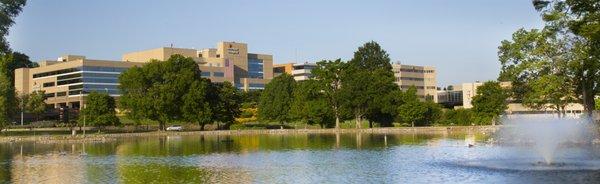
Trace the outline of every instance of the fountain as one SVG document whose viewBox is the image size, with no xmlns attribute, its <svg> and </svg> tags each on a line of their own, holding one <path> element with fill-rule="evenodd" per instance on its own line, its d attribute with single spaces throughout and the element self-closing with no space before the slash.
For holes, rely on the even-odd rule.
<svg viewBox="0 0 600 184">
<path fill-rule="evenodd" d="M 574 118 L 568 117 L 560 118 L 553 116 L 520 115 L 515 117 L 503 119 L 504 125 L 497 134 L 497 138 L 502 144 L 520 146 L 525 146 L 526 149 L 532 151 L 544 160 L 533 164 L 537 165 L 542 164 L 557 166 L 563 165 L 556 162 L 556 157 L 562 150 L 577 146 L 586 146 L 591 144 L 595 134 L 595 129 L 592 123 L 588 123 L 587 119 L 583 118 Z"/>
<path fill-rule="evenodd" d="M 583 118 L 566 117 L 560 118 L 548 114 L 544 115 L 515 115 L 503 119 L 502 126 L 491 139 L 494 151 L 489 152 L 483 157 L 478 158 L 459 163 L 464 166 L 500 170 L 517 170 L 521 171 L 542 170 L 562 170 L 577 171 L 590 170 L 595 171 L 600 170 L 600 163 L 597 146 L 595 146 L 598 130 L 593 122 Z"/>
</svg>

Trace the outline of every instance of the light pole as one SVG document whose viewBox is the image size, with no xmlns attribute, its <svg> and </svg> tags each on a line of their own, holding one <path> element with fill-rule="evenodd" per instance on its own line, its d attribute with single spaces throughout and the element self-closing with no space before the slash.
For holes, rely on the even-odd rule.
<svg viewBox="0 0 600 184">
<path fill-rule="evenodd" d="M 87 136 L 86 135 L 86 116 L 84 112 L 83 111 L 85 107 L 84 103 L 83 102 L 83 89 L 80 95 L 81 98 L 80 103 L 80 114 L 83 114 L 83 137 Z"/>
<path fill-rule="evenodd" d="M 20 121 L 21 119 L 20 123 L 22 127 L 23 126 L 24 116 L 24 101 L 23 103 L 24 99 L 24 95 L 21 95 L 20 105 L 21 109 L 21 117 Z"/>
</svg>

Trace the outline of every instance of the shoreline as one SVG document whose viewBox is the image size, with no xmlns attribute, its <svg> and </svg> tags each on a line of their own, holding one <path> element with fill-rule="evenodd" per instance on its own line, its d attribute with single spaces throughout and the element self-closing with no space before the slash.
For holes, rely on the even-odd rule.
<svg viewBox="0 0 600 184">
<path fill-rule="evenodd" d="M 502 126 L 498 125 L 494 126 L 490 125 L 484 126 L 451 126 L 429 127 L 396 127 L 376 128 L 354 129 L 341 129 L 337 130 L 332 128 L 330 129 L 272 129 L 250 130 L 223 130 L 201 131 L 184 131 L 180 132 L 164 131 L 141 132 L 135 133 L 115 133 L 99 134 L 95 133 L 87 134 L 85 138 L 80 134 L 74 136 L 70 135 L 20 135 L 0 136 L 0 143 L 21 142 L 50 143 L 68 143 L 91 142 L 103 142 L 114 141 L 118 138 L 139 137 L 166 136 L 208 135 L 267 135 L 298 134 L 324 134 L 347 133 L 391 134 L 442 134 L 462 132 L 469 133 L 489 133 L 494 132 Z"/>
</svg>

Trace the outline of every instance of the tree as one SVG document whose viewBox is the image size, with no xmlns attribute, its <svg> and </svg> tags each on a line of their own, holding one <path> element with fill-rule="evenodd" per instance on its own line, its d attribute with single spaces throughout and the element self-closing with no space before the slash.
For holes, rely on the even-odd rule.
<svg viewBox="0 0 600 184">
<path fill-rule="evenodd" d="M 575 89 L 573 86 L 573 79 L 569 72 L 569 64 L 575 57 L 570 45 L 572 41 L 568 36 L 563 35 L 552 27 L 541 30 L 534 29 L 530 31 L 521 29 L 513 34 L 513 41 L 504 40 L 499 48 L 499 53 L 502 69 L 499 80 L 511 81 L 513 85 L 512 92 L 515 98 L 522 102 L 526 106 L 536 109 L 543 109 L 548 107 L 548 103 L 560 115 L 563 108 L 575 98 Z"/>
<path fill-rule="evenodd" d="M 341 94 L 342 80 L 343 71 L 345 67 L 345 63 L 342 62 L 340 58 L 334 61 L 330 61 L 324 60 L 317 63 L 317 67 L 310 72 L 313 74 L 314 78 L 318 84 L 318 90 L 322 92 L 326 103 L 331 109 L 335 118 L 335 128 L 338 129 L 340 128 L 340 119 L 342 115 L 342 109 L 343 99 Z"/>
<path fill-rule="evenodd" d="M 0 130 L 2 130 L 4 126 L 8 125 L 10 121 L 10 119 L 14 105 L 14 96 L 15 94 L 14 89 L 10 82 L 8 78 L 0 72 Z"/>
<path fill-rule="evenodd" d="M 331 127 L 334 118 L 332 109 L 331 108 L 324 97 L 324 93 L 320 90 L 321 86 L 320 82 L 313 79 L 298 82 L 294 90 L 293 95 L 294 97 L 290 112 L 294 118 L 300 119 L 308 124 L 317 124 L 321 126 L 321 128 L 327 127 Z"/>
<path fill-rule="evenodd" d="M 292 102 L 294 88 L 296 83 L 294 79 L 291 75 L 287 74 L 283 74 L 274 78 L 266 85 L 264 90 L 261 95 L 258 111 L 261 119 L 278 121 L 281 123 L 288 121 L 291 118 L 289 113 Z"/>
<path fill-rule="evenodd" d="M 4 0 L 0 2 L 0 52 L 6 53 L 10 52 L 10 47 L 8 41 L 5 39 L 9 32 L 9 28 L 14 24 L 14 18 L 19 14 L 26 3 L 26 0 Z"/>
<path fill-rule="evenodd" d="M 210 102 L 208 92 L 214 92 L 210 90 L 211 86 L 210 81 L 203 80 L 199 80 L 193 82 L 187 93 L 183 97 L 184 102 L 182 112 L 184 118 L 188 121 L 197 123 L 201 126 L 201 130 L 204 130 L 205 125 L 213 122 L 213 108 Z"/>
<path fill-rule="evenodd" d="M 567 53 L 560 56 L 567 58 L 567 78 L 571 81 L 568 85 L 575 90 L 577 99 L 583 104 L 586 111 L 591 115 L 590 111 L 594 110 L 595 101 L 595 97 L 600 91 L 600 87 L 599 83 L 600 79 L 600 18 L 600 2 L 596 0 L 532 0 L 533 4 L 536 10 L 540 12 L 545 24 L 544 30 L 555 34 L 561 39 L 566 40 L 565 44 L 567 49 L 565 53 Z"/>
<path fill-rule="evenodd" d="M 389 114 L 393 112 L 384 112 L 382 106 L 387 106 L 386 101 L 381 99 L 399 87 L 394 83 L 395 79 L 389 57 L 386 51 L 381 48 L 376 42 L 371 41 L 358 48 L 354 55 L 353 59 L 349 61 L 343 75 L 342 82 L 342 97 L 346 100 L 346 105 L 352 112 L 356 120 L 356 128 L 360 128 L 361 123 L 364 118 L 374 114 L 379 115 Z M 370 121 L 370 127 L 372 127 L 372 121 Z"/>
<path fill-rule="evenodd" d="M 473 112 L 480 118 L 480 123 L 486 123 L 490 122 L 495 121 L 495 119 L 507 109 L 507 100 L 508 96 L 506 91 L 502 88 L 498 82 L 492 81 L 489 81 L 478 87 L 476 94 L 473 98 L 472 102 L 473 108 Z"/>
<path fill-rule="evenodd" d="M 233 86 L 230 82 L 219 83 L 213 84 L 214 88 L 211 88 L 213 92 L 209 93 L 210 98 L 213 99 L 213 110 L 214 120 L 220 122 L 225 123 L 225 127 L 222 129 L 229 129 L 229 126 L 235 121 L 235 117 L 240 115 L 241 111 L 240 106 L 242 100 L 239 93 L 240 91 Z"/>
<path fill-rule="evenodd" d="M 36 118 L 36 120 L 39 120 L 40 115 L 45 112 L 46 108 L 45 97 L 45 92 L 43 91 L 34 91 L 28 95 L 27 99 L 25 103 L 25 109 L 30 113 L 34 114 Z"/>
<path fill-rule="evenodd" d="M 119 78 L 120 88 L 122 95 L 120 99 L 121 107 L 127 112 L 128 116 L 138 119 L 148 119 L 158 121 L 161 130 L 165 130 L 165 123 L 175 120 L 182 119 L 182 104 L 184 104 L 183 96 L 187 93 L 194 82 L 201 79 L 200 71 L 195 61 L 191 58 L 187 58 L 180 55 L 173 55 L 166 61 L 160 61 L 154 60 L 141 67 L 133 67 L 122 73 Z"/>
<path fill-rule="evenodd" d="M 425 114 L 428 110 L 426 106 L 421 102 L 419 100 L 416 94 L 416 88 L 412 85 L 406 92 L 402 94 L 402 104 L 398 108 L 398 115 L 400 120 L 404 122 L 410 122 L 412 127 L 414 127 L 416 122 L 421 121 L 425 118 Z"/>
<path fill-rule="evenodd" d="M 82 116 L 79 117 L 81 122 L 85 116 L 85 120 L 87 124 L 99 127 L 102 126 L 115 126 L 120 124 L 120 122 L 116 115 L 116 111 L 115 110 L 116 106 L 114 98 L 105 93 L 92 92 L 86 96 L 86 104 L 81 112 Z"/>
</svg>

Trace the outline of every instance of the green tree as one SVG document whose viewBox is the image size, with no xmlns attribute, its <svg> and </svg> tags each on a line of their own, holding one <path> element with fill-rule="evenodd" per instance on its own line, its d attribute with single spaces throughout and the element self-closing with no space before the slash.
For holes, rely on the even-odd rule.
<svg viewBox="0 0 600 184">
<path fill-rule="evenodd" d="M 320 82 L 313 79 L 298 82 L 294 90 L 293 95 L 294 97 L 290 112 L 294 117 L 303 121 L 308 124 L 319 124 L 322 128 L 327 127 L 331 127 L 334 119 L 333 112 L 324 97 L 324 93 L 319 89 L 321 89 Z"/>
<path fill-rule="evenodd" d="M 559 55 L 563 58 L 567 58 L 567 77 L 571 83 L 565 84 L 576 90 L 575 91 L 577 99 L 583 104 L 586 111 L 591 115 L 590 111 L 594 110 L 595 101 L 595 97 L 600 91 L 599 78 L 600 72 L 600 2 L 596 0 L 532 0 L 533 4 L 536 10 L 540 12 L 545 24 L 544 30 L 556 34 L 558 39 L 565 40 L 565 54 Z"/>
<path fill-rule="evenodd" d="M 9 29 L 14 23 L 14 18 L 19 14 L 26 3 L 26 0 L 4 0 L 0 2 L 0 52 L 6 53 L 10 52 L 10 47 L 6 37 L 9 33 Z"/>
<path fill-rule="evenodd" d="M 213 118 L 215 121 L 225 123 L 224 129 L 229 129 L 229 126 L 234 123 L 235 117 L 239 116 L 241 112 L 240 105 L 242 103 L 242 99 L 239 90 L 234 87 L 232 83 L 228 82 L 214 84 L 212 90 L 217 92 L 209 93 L 211 99 L 215 99 L 212 102 L 213 110 L 215 117 Z"/>
<path fill-rule="evenodd" d="M 489 81 L 478 87 L 476 94 L 473 98 L 472 103 L 473 107 L 473 111 L 479 118 L 479 124 L 486 124 L 491 122 L 495 122 L 495 119 L 507 109 L 507 101 L 508 95 L 506 91 L 502 88 L 498 82 L 492 81 Z"/>
<path fill-rule="evenodd" d="M 14 98 L 15 94 L 14 89 L 9 80 L 6 76 L 1 74 L 1 71 L 0 73 L 0 126 L 0 131 L 5 126 L 9 124 L 13 111 L 15 103 Z"/>
<path fill-rule="evenodd" d="M 81 110 L 82 115 L 79 121 L 82 122 L 85 115 L 86 124 L 96 126 L 98 127 L 103 126 L 112 126 L 119 125 L 120 122 L 116 115 L 116 111 L 115 110 L 116 106 L 114 98 L 105 93 L 92 92 L 86 96 L 86 104 L 82 111 Z"/>
<path fill-rule="evenodd" d="M 375 113 L 379 116 L 394 113 L 382 111 L 385 109 L 393 109 L 381 107 L 389 105 L 385 100 L 380 100 L 399 87 L 394 83 L 395 79 L 389 57 L 386 51 L 381 48 L 376 42 L 371 41 L 358 48 L 354 55 L 353 59 L 349 61 L 345 70 L 342 80 L 342 97 L 346 100 L 346 105 L 352 112 L 356 121 L 356 128 L 360 128 L 363 119 Z M 372 121 L 370 121 L 370 127 L 372 127 Z"/>
<path fill-rule="evenodd" d="M 183 117 L 188 121 L 197 123 L 201 126 L 201 130 L 204 130 L 205 125 L 213 122 L 213 108 L 211 103 L 209 99 L 211 97 L 206 93 L 215 92 L 210 90 L 211 86 L 210 81 L 203 80 L 199 80 L 193 82 L 188 91 L 183 97 L 184 103 L 182 108 Z"/>
<path fill-rule="evenodd" d="M 401 121 L 406 122 L 410 122 L 412 127 L 414 127 L 416 123 L 424 119 L 428 109 L 424 103 L 420 102 L 416 94 L 416 88 L 412 85 L 406 92 L 402 94 L 402 104 L 398 108 L 398 116 Z"/>
<path fill-rule="evenodd" d="M 119 78 L 122 95 L 120 99 L 121 107 L 132 117 L 138 119 L 148 119 L 158 121 L 161 130 L 165 130 L 165 124 L 174 120 L 182 119 L 181 105 L 184 104 L 183 97 L 188 91 L 193 82 L 201 79 L 200 71 L 198 66 L 192 58 L 187 58 L 180 55 L 173 55 L 166 61 L 160 61 L 154 60 L 141 67 L 133 67 L 122 73 Z"/>
<path fill-rule="evenodd" d="M 25 107 L 26 111 L 35 115 L 37 121 L 38 120 L 39 120 L 40 115 L 44 113 L 46 109 L 45 96 L 45 92 L 43 91 L 34 91 L 28 95 L 27 99 L 25 103 Z"/>
<path fill-rule="evenodd" d="M 258 111 L 259 116 L 261 119 L 278 121 L 281 123 L 291 120 L 290 114 L 289 114 L 293 98 L 293 93 L 296 83 L 294 79 L 291 75 L 287 74 L 283 74 L 274 78 L 266 85 L 264 90 L 261 95 Z"/>
<path fill-rule="evenodd" d="M 569 73 L 569 62 L 572 62 L 575 57 L 570 47 L 571 42 L 569 37 L 559 35 L 563 33 L 556 31 L 553 27 L 540 30 L 534 29 L 530 31 L 521 29 L 513 34 L 513 41 L 502 41 L 499 53 L 502 69 L 499 79 L 506 81 L 511 81 L 513 85 L 512 95 L 526 106 L 536 109 L 543 109 L 549 106 L 554 109 L 559 115 L 567 104 L 574 101 L 575 96 L 575 90 L 572 77 Z"/>
<path fill-rule="evenodd" d="M 339 59 L 334 61 L 330 61 L 324 60 L 317 63 L 317 67 L 311 72 L 318 84 L 318 90 L 322 92 L 326 103 L 332 109 L 335 120 L 335 128 L 338 129 L 340 128 L 340 120 L 342 116 L 343 106 L 342 88 L 342 78 L 344 70 L 346 64 Z"/>
</svg>

